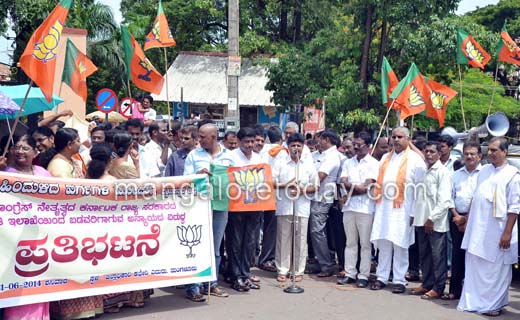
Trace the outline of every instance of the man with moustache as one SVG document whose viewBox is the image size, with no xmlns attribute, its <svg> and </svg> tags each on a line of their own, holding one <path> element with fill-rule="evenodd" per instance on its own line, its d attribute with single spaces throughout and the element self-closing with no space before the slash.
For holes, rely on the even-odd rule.
<svg viewBox="0 0 520 320">
<path fill-rule="evenodd" d="M 421 295 L 421 299 L 437 299 L 441 297 L 444 291 L 448 268 L 447 261 L 447 235 L 449 230 L 448 215 L 448 209 L 451 205 L 451 191 L 452 187 L 451 172 L 439 161 L 441 148 L 439 143 L 428 141 L 425 146 L 424 153 L 427 170 L 421 185 L 416 187 L 417 200 L 415 204 L 415 215 L 413 224 L 416 229 L 417 241 L 419 248 L 420 261 L 423 276 L 421 285 L 411 291 L 413 295 Z"/>
<path fill-rule="evenodd" d="M 498 316 L 509 302 L 508 291 L 512 278 L 512 265 L 518 261 L 518 234 L 516 221 L 520 210 L 520 175 L 517 169 L 508 163 L 506 158 L 509 144 L 505 137 L 493 137 L 488 144 L 488 158 L 491 163 L 483 166 L 477 177 L 477 188 L 472 199 L 468 220 L 461 248 L 466 250 L 466 265 L 463 289 L 457 310 L 475 312 L 488 316 Z"/>
<path fill-rule="evenodd" d="M 151 139 L 144 147 L 145 152 L 143 153 L 145 165 L 148 170 L 143 171 L 146 177 L 161 177 L 163 176 L 168 157 L 171 155 L 171 151 L 169 147 L 169 144 L 167 123 L 163 121 L 155 121 L 150 124 L 148 131 Z"/>
<path fill-rule="evenodd" d="M 374 219 L 371 236 L 371 241 L 379 250 L 379 262 L 376 273 L 378 278 L 369 289 L 380 290 L 387 285 L 391 268 L 393 271 L 393 293 L 405 293 L 405 276 L 408 266 L 408 248 L 414 241 L 414 235 L 412 226 L 415 206 L 414 186 L 421 182 L 426 169 L 425 163 L 419 154 L 410 149 L 410 143 L 409 130 L 404 127 L 398 127 L 392 131 L 393 150 L 384 156 L 380 162 L 379 172 L 374 194 L 376 201 Z"/>
<path fill-rule="evenodd" d="M 350 138 L 345 136 L 342 141 L 341 143 L 341 147 L 343 150 L 344 155 L 349 159 L 354 157 L 356 155 L 354 149 L 353 144 L 353 140 Z"/>
<path fill-rule="evenodd" d="M 188 126 L 180 129 L 180 148 L 170 155 L 167 162 L 165 170 L 165 176 L 182 176 L 184 171 L 184 164 L 188 154 L 196 147 L 197 140 L 198 136 L 198 129 L 194 126 Z"/>
<path fill-rule="evenodd" d="M 463 149 L 464 167 L 456 171 L 453 176 L 452 201 L 452 206 L 450 209 L 452 216 L 450 223 L 450 232 L 452 239 L 452 252 L 451 275 L 449 290 L 448 294 L 442 297 L 443 300 L 455 300 L 460 298 L 465 270 L 465 252 L 461 247 L 463 237 L 471 202 L 477 186 L 477 177 L 482 167 L 480 163 L 482 156 L 481 147 L 477 142 L 469 141 L 464 144 Z"/>
<path fill-rule="evenodd" d="M 374 147 L 372 154 L 372 158 L 373 157 L 378 161 L 380 161 L 384 154 L 388 153 L 389 149 L 389 143 L 388 138 L 384 137 L 380 137 L 380 138 L 377 142 L 377 143 Z"/>
<path fill-rule="evenodd" d="M 363 288 L 368 287 L 368 279 L 370 274 L 371 258 L 371 249 L 370 238 L 373 216 L 371 200 L 368 195 L 369 186 L 376 181 L 379 164 L 368 152 L 371 141 L 371 136 L 365 132 L 360 132 L 353 140 L 353 146 L 356 156 L 346 160 L 342 166 L 341 175 L 341 183 L 347 193 L 347 199 L 342 209 L 343 213 L 343 224 L 346 236 L 345 263 L 346 276 L 337 280 L 338 284 L 348 284 L 357 282 L 357 286 Z M 358 240 L 361 247 L 361 254 L 359 266 L 359 274 L 356 267 L 358 260 Z"/>
</svg>

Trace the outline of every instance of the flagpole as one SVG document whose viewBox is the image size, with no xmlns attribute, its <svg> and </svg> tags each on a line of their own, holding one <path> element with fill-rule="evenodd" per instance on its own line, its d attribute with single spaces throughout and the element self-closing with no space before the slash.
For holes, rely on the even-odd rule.
<svg viewBox="0 0 520 320">
<path fill-rule="evenodd" d="M 414 134 L 414 119 L 415 115 L 412 115 L 411 124 L 410 133 L 410 137 L 413 138 Z"/>
<path fill-rule="evenodd" d="M 391 105 L 389 106 L 386 114 L 382 124 L 381 124 L 379 132 L 372 149 L 371 154 L 372 155 L 378 142 L 380 138 L 384 127 L 386 122 L 387 122 L 390 112 L 395 102 L 395 99 L 393 99 Z"/>
<path fill-rule="evenodd" d="M 490 113 L 494 100 L 494 96 L 496 92 L 497 81 L 498 71 L 499 64 L 498 63 L 498 59 L 497 57 L 497 62 L 496 69 L 495 73 L 494 82 L 493 90 L 491 98 L 490 106 L 489 106 L 487 115 L 488 115 L 489 117 Z"/>
<path fill-rule="evenodd" d="M 168 67 L 167 52 L 166 47 L 163 47 L 164 52 L 165 68 L 165 73 L 166 87 L 165 85 L 166 91 L 167 110 L 168 114 L 168 125 L 170 128 L 171 129 L 172 120 L 171 118 L 172 116 L 170 108 L 169 100 L 168 81 Z"/>
<path fill-rule="evenodd" d="M 60 84 L 60 87 L 58 95 L 59 96 L 61 97 L 62 88 L 63 84 L 63 80 Z M 55 110 L 56 114 L 59 112 L 59 106 L 56 106 Z"/>
<path fill-rule="evenodd" d="M 6 144 L 2 157 L 5 157 L 9 149 L 9 144 L 10 142 L 13 138 L 14 133 L 19 122 L 20 117 L 27 100 L 28 96 L 33 84 L 33 80 L 31 79 L 30 83 L 23 100 L 19 110 L 18 111 L 16 118 Z"/>
<path fill-rule="evenodd" d="M 127 86 L 128 90 L 129 98 L 132 98 L 130 85 L 130 81 L 131 80 L 127 79 Z"/>
<path fill-rule="evenodd" d="M 457 64 L 458 68 L 459 79 L 460 85 L 460 103 L 463 120 L 464 126 L 464 130 L 467 131 L 467 128 L 465 116 L 463 105 L 463 98 L 462 91 L 463 87 L 462 80 L 462 76 L 460 64 Z"/>
</svg>

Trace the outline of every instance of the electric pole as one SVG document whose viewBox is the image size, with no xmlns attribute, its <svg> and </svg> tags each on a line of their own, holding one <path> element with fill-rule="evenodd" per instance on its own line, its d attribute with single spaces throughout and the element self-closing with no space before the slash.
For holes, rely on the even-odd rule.
<svg viewBox="0 0 520 320">
<path fill-rule="evenodd" d="M 228 5 L 228 60 L 227 73 L 228 101 L 226 113 L 225 124 L 226 130 L 230 130 L 237 131 L 240 126 L 240 118 L 239 99 L 238 84 L 241 66 L 241 61 L 239 49 L 239 0 L 229 0 Z"/>
</svg>

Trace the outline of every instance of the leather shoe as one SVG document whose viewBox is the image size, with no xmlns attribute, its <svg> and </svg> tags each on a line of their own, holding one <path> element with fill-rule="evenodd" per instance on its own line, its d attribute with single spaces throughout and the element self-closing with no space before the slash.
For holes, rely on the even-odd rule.
<svg viewBox="0 0 520 320">
<path fill-rule="evenodd" d="M 328 271 L 323 271 L 317 274 L 317 277 L 323 278 L 328 277 L 330 277 L 334 275 L 334 271 L 330 270 Z"/>
<path fill-rule="evenodd" d="M 351 284 L 356 283 L 356 280 L 347 276 L 346 277 L 340 278 L 338 278 L 337 283 L 338 284 L 343 285 L 347 284 Z"/>
<path fill-rule="evenodd" d="M 392 293 L 399 294 L 404 293 L 406 291 L 406 287 L 402 284 L 394 284 L 393 286 Z"/>
</svg>

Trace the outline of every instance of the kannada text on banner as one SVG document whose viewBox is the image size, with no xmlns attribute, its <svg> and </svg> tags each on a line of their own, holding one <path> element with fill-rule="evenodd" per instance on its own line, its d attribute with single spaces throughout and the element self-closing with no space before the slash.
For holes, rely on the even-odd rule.
<svg viewBox="0 0 520 320">
<path fill-rule="evenodd" d="M 206 177 L 202 175 L 163 178 L 151 180 L 123 180 L 109 181 L 45 178 L 14 174 L 2 173 L 0 177 L 0 241 L 2 248 L 0 255 L 0 308 L 18 305 L 134 290 L 210 281 L 216 279 L 214 259 L 211 210 L 206 188 Z"/>
</svg>

